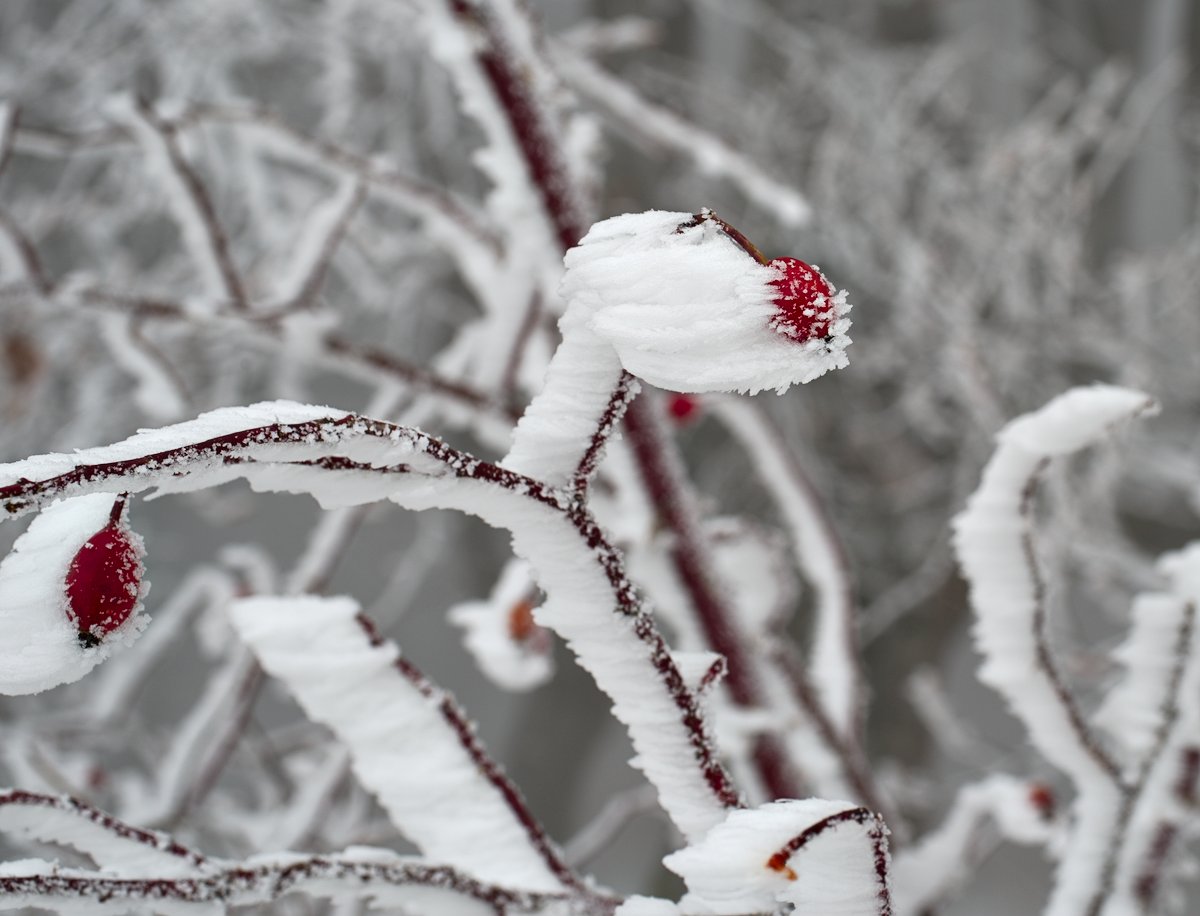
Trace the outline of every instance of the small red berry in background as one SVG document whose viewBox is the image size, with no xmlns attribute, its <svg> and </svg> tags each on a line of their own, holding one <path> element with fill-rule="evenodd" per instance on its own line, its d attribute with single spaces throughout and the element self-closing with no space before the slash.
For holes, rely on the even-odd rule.
<svg viewBox="0 0 1200 916">
<path fill-rule="evenodd" d="M 698 419 L 701 404 L 698 398 L 692 395 L 681 393 L 673 393 L 669 398 L 667 404 L 668 414 L 677 425 L 684 426 Z"/>
<path fill-rule="evenodd" d="M 73 558 L 66 577 L 68 614 L 78 629 L 80 643 L 87 648 L 98 645 L 107 635 L 125 622 L 137 606 L 144 569 L 141 560 L 141 549 L 122 517 L 126 502 L 123 497 L 115 501 L 109 523 L 86 541 Z"/>
<path fill-rule="evenodd" d="M 1032 783 L 1029 788 L 1029 801 L 1042 819 L 1048 821 L 1054 818 L 1056 811 L 1056 799 L 1052 789 L 1043 783 Z"/>
<path fill-rule="evenodd" d="M 803 342 L 828 337 L 834 316 L 833 289 L 818 270 L 795 258 L 776 258 L 768 263 L 781 274 L 769 283 L 779 292 L 773 301 L 777 311 L 770 322 L 773 329 L 794 341 Z"/>
</svg>

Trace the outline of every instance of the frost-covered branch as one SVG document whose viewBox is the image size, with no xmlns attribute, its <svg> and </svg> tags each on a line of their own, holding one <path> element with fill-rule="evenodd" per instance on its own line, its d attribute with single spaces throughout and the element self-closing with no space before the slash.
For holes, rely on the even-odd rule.
<svg viewBox="0 0 1200 916">
<path fill-rule="evenodd" d="M 561 633 L 614 701 L 616 714 L 630 728 L 640 763 L 659 790 L 664 805 L 685 834 L 699 834 L 739 799 L 709 741 L 698 695 L 687 686 L 634 586 L 625 577 L 621 559 L 585 508 L 568 493 L 508 469 L 474 458 L 416 430 L 323 409 L 276 402 L 232 410 L 216 411 L 184 424 L 144 433 L 116 445 L 67 455 L 49 455 L 1 467 L 0 505 L 11 517 L 42 507 L 57 498 L 92 492 L 180 491 L 210 486 L 240 477 L 263 489 L 307 492 L 333 507 L 387 498 L 416 509 L 437 506 L 467 511 L 512 531 L 517 552 L 530 560 L 550 600 L 540 611 L 539 620 Z"/>
<path fill-rule="evenodd" d="M 160 180 L 195 264 L 202 269 L 203 292 L 237 310 L 245 310 L 248 306 L 245 288 L 232 254 L 230 240 L 218 217 L 212 195 L 199 174 L 184 155 L 173 127 L 162 120 L 149 104 L 142 100 L 125 99 L 112 102 L 110 114 L 128 126 L 143 149 L 155 175 Z"/>
<path fill-rule="evenodd" d="M 583 886 L 563 860 L 498 764 L 484 751 L 467 717 L 452 697 L 431 684 L 394 646 L 381 638 L 351 599 L 257 597 L 240 600 L 231 609 L 232 622 L 271 675 L 283 681 L 313 720 L 329 726 L 350 750 L 355 773 L 378 797 L 396 825 L 432 859 L 449 863 L 485 880 L 500 881 L 540 891 L 583 890 Z"/>
</svg>

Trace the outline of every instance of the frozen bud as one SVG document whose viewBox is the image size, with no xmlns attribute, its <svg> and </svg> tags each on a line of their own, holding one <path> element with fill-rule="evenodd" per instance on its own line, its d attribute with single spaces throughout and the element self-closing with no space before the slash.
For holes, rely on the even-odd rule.
<svg viewBox="0 0 1200 916">
<path fill-rule="evenodd" d="M 563 293 L 571 307 L 587 311 L 592 330 L 614 347 L 625 370 L 653 384 L 676 392 L 755 391 L 772 388 L 780 391 L 846 365 L 850 308 L 843 292 L 836 291 L 817 270 L 795 259 L 765 260 L 740 234 L 705 210 L 698 217 L 685 213 L 653 211 L 616 217 L 597 223 L 579 245 L 566 254 Z"/>
<path fill-rule="evenodd" d="M 143 580 L 142 539 L 126 525 L 124 500 L 104 493 L 59 500 L 46 508 L 35 518 L 0 565 L 0 694 L 31 694 L 80 679 L 117 648 L 135 639 L 148 619 L 138 613 L 140 601 L 148 589 Z"/>
</svg>

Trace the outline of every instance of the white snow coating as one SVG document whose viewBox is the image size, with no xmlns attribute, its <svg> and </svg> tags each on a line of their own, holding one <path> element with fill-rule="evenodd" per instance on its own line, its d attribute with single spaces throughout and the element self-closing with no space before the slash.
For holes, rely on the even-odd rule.
<svg viewBox="0 0 1200 916">
<path fill-rule="evenodd" d="M 1013 714 L 1021 721 L 1032 744 L 1048 761 L 1070 776 L 1076 787 L 1073 839 L 1060 863 L 1046 916 L 1063 916 L 1084 911 L 1100 882 L 1110 838 L 1120 826 L 1121 792 L 1111 768 L 1052 665 L 1040 583 L 1032 565 L 1032 521 L 1028 501 L 1043 464 L 1052 457 L 1066 455 L 1098 440 L 1116 423 L 1155 409 L 1155 402 L 1140 391 L 1095 384 L 1070 390 L 1039 410 L 1016 419 L 1000 432 L 998 449 L 984 470 L 981 484 L 955 522 L 954 544 L 970 593 L 975 616 L 974 641 L 984 660 L 978 677 L 1003 696 Z"/>
<path fill-rule="evenodd" d="M 625 368 L 637 377 L 670 391 L 689 392 L 784 390 L 793 384 L 809 382 L 830 370 L 845 367 L 849 308 L 840 292 L 835 299 L 838 317 L 831 326 L 832 340 L 797 343 L 770 329 L 777 292 L 770 284 L 778 275 L 776 269 L 759 263 L 710 220 L 680 229 L 694 218 L 690 213 L 651 211 L 614 217 L 595 224 L 579 245 L 566 254 L 562 293 L 570 307 L 590 312 L 592 330 L 616 349 Z"/>
<path fill-rule="evenodd" d="M 96 810 L 79 805 L 69 798 L 58 798 L 14 790 L 0 789 L 0 832 L 13 837 L 69 846 L 89 856 L 99 867 L 116 871 L 126 877 L 151 876 L 176 877 L 199 873 L 202 867 L 197 857 L 171 850 L 171 840 L 166 834 L 143 831 L 131 836 L 129 831 L 113 830 L 113 819 Z"/>
<path fill-rule="evenodd" d="M 650 211 L 614 217 L 595 224 L 578 246 L 566 253 L 561 295 L 568 305 L 560 324 L 563 341 L 548 367 L 544 388 L 519 421 L 505 465 L 556 484 L 566 483 L 585 451 L 624 369 L 658 387 L 681 392 L 735 391 L 752 393 L 771 388 L 780 391 L 846 365 L 849 322 L 844 292 L 834 297 L 837 314 L 829 339 L 797 343 L 772 329 L 777 269 L 761 264 L 709 219 L 695 226 L 692 213 Z"/>
<path fill-rule="evenodd" d="M 682 713 L 653 660 L 649 645 L 635 634 L 638 619 L 620 614 L 614 607 L 614 592 L 597 557 L 561 512 L 527 497 L 524 493 L 490 486 L 482 481 L 455 479 L 417 479 L 410 476 L 396 480 L 390 499 L 410 509 L 451 508 L 475 515 L 489 524 L 512 531 L 514 552 L 529 562 L 547 599 L 535 612 L 535 620 L 561 635 L 584 667 L 613 701 L 613 715 L 627 727 L 637 755 L 630 763 L 643 772 L 658 792 L 661 805 L 686 838 L 697 839 L 723 818 L 726 809 L 712 791 L 698 762 L 693 737 L 682 721 Z"/>
<path fill-rule="evenodd" d="M 135 382 L 134 397 L 138 407 L 154 420 L 168 422 L 179 418 L 189 411 L 187 402 L 176 381 L 162 361 L 156 357 L 137 336 L 135 318 L 128 315 L 107 313 L 99 316 L 99 325 L 102 336 L 115 362 L 133 377 Z"/>
<path fill-rule="evenodd" d="M 269 401 L 242 407 L 223 408 L 205 413 L 192 420 L 157 429 L 146 429 L 116 444 L 80 450 L 73 453 L 51 453 L 0 465 L 0 486 L 15 484 L 22 479 L 39 480 L 65 474 L 82 465 L 95 465 L 141 458 L 164 451 L 182 448 L 241 431 L 280 423 L 287 424 L 326 419 L 337 420 L 347 416 L 347 412 L 325 407 L 303 405 L 288 401 Z M 226 467 L 218 459 L 207 470 L 194 463 L 189 465 L 189 476 L 196 478 L 188 482 L 168 483 L 169 474 L 122 478 L 122 491 L 138 491 L 157 486 L 175 492 L 186 489 L 212 485 L 213 480 L 230 479 L 239 475 L 237 467 Z M 101 482 L 76 488 L 75 492 L 104 490 L 105 484 Z"/>
<path fill-rule="evenodd" d="M 11 552 L 0 564 L 0 694 L 16 695 L 38 693 L 82 678 L 119 648 L 133 643 L 150 618 L 140 613 L 141 601 L 122 625 L 110 631 L 98 645 L 87 649 L 80 645 L 79 627 L 69 618 L 65 579 L 75 556 L 91 537 L 107 526 L 116 495 L 99 493 L 57 501 L 43 510 L 16 541 Z M 127 532 L 141 554 L 141 539 L 131 531 Z M 140 597 L 145 595 L 149 585 L 143 580 Z"/>
<path fill-rule="evenodd" d="M 1125 674 L 1109 692 L 1095 716 L 1096 723 L 1101 726 L 1124 748 L 1129 765 L 1136 769 L 1156 745 L 1163 724 L 1164 710 L 1170 707 L 1172 676 L 1181 647 L 1180 640 L 1189 625 L 1190 610 L 1186 599 L 1178 595 L 1153 593 L 1138 596 L 1133 603 L 1131 627 L 1127 638 L 1111 655 L 1124 666 Z"/>
<path fill-rule="evenodd" d="M 891 873 L 896 916 L 919 916 L 948 895 L 959 882 L 967 878 L 971 869 L 987 850 L 981 847 L 979 834 L 985 822 L 991 821 L 1004 839 L 1023 844 L 1048 844 L 1056 829 L 1052 822 L 1044 818 L 1032 803 L 1030 783 L 1002 774 L 993 774 L 960 790 L 949 813 L 938 827 L 928 833 L 915 845 L 901 849 L 894 854 Z"/>
<path fill-rule="evenodd" d="M 713 398 L 708 402 L 714 413 L 737 440 L 758 471 L 758 478 L 771 494 L 773 503 L 789 533 L 796 566 L 814 592 L 813 647 L 808 661 L 813 681 L 831 720 L 843 735 L 854 734 L 860 712 L 853 599 L 847 559 L 817 494 L 801 474 L 792 455 L 762 410 L 736 397 Z"/>
<path fill-rule="evenodd" d="M 285 304 L 303 304 L 305 299 L 317 292 L 315 286 L 329 267 L 328 260 L 363 199 L 364 191 L 362 183 L 356 179 L 343 179 L 335 192 L 314 206 L 308 214 L 306 221 L 287 254 L 286 266 L 281 270 L 273 283 L 274 301 Z"/>
<path fill-rule="evenodd" d="M 1073 389 L 1037 411 L 1018 418 L 1001 431 L 997 450 L 984 470 L 981 484 L 955 522 L 954 545 L 969 587 L 975 616 L 974 637 L 984 660 L 978 677 L 999 692 L 1027 729 L 1030 740 L 1047 759 L 1081 783 L 1103 776 L 1094 758 L 1081 743 L 1054 681 L 1039 660 L 1037 617 L 1039 610 L 1038 587 L 1025 548 L 1031 525 L 1025 501 L 1044 459 L 1078 450 L 1102 437 L 1115 423 L 1151 409 L 1153 401 L 1144 394 L 1127 389 L 1098 385 Z"/>
<path fill-rule="evenodd" d="M 167 136 L 147 115 L 132 96 L 120 95 L 109 98 L 104 107 L 105 114 L 114 122 L 128 129 L 145 154 L 146 174 L 161 188 L 167 199 L 169 209 L 178 225 L 190 259 L 200 275 L 202 295 L 213 303 L 238 300 L 240 294 L 230 286 L 203 215 L 189 186 L 172 157 L 176 152 Z"/>
<path fill-rule="evenodd" d="M 552 677 L 554 668 L 549 634 L 534 627 L 534 632 L 526 638 L 519 638 L 514 629 L 523 626 L 519 620 L 515 625 L 512 619 L 535 588 L 529 564 L 515 559 L 507 564 L 487 600 L 462 603 L 449 610 L 448 616 L 450 621 L 464 630 L 464 643 L 483 673 L 499 686 L 512 691 L 528 691 L 541 685 Z"/>
<path fill-rule="evenodd" d="M 675 903 L 662 899 L 635 895 L 628 898 L 616 909 L 614 916 L 679 916 L 680 910 Z"/>
<path fill-rule="evenodd" d="M 446 70 L 455 86 L 463 112 L 475 121 L 483 132 L 486 143 L 474 152 L 472 160 L 493 184 L 486 201 L 489 211 L 498 224 L 510 227 L 509 239 L 521 240 L 540 250 L 552 250 L 557 243 L 524 158 L 502 107 L 496 103 L 494 92 L 477 60 L 481 39 L 470 24 L 455 16 L 446 0 L 420 0 L 419 7 L 430 53 Z"/>
<path fill-rule="evenodd" d="M 1200 630 L 1196 619 L 1200 601 L 1200 541 L 1161 558 L 1159 568 L 1168 578 L 1171 598 L 1183 605 L 1179 611 L 1168 611 L 1175 627 L 1171 656 L 1158 659 L 1168 673 L 1159 672 L 1159 679 L 1135 674 L 1137 669 L 1154 661 L 1153 654 L 1126 655 L 1131 665 L 1126 682 L 1114 689 L 1134 691 L 1127 683 L 1132 680 L 1147 688 L 1140 698 L 1142 703 L 1158 702 L 1152 711 L 1159 722 L 1148 746 L 1143 750 L 1134 773 L 1134 805 L 1113 836 L 1116 847 L 1113 888 L 1099 913 L 1103 916 L 1123 916 L 1146 911 L 1142 883 L 1149 874 L 1160 885 L 1166 885 L 1168 872 L 1187 865 L 1171 854 L 1171 847 L 1189 833 L 1192 806 L 1185 797 L 1192 789 L 1196 774 L 1188 772 L 1187 752 L 1194 752 L 1200 729 L 1200 709 L 1194 701 L 1200 694 Z M 1166 849 L 1160 845 L 1164 830 L 1171 831 Z M 1138 636 L 1132 634 L 1127 646 L 1132 649 Z"/>
<path fill-rule="evenodd" d="M 428 697 L 396 669 L 399 650 L 390 641 L 374 646 L 357 620 L 360 608 L 351 598 L 287 597 L 252 597 L 234 602 L 229 609 L 232 623 L 268 673 L 282 681 L 311 719 L 329 727 L 350 750 L 355 774 L 377 797 L 397 827 L 432 860 L 454 865 L 482 880 L 534 890 L 554 891 L 563 889 L 496 788 L 482 773 L 441 711 L 444 696 L 436 689 Z"/>
<path fill-rule="evenodd" d="M 881 821 L 849 802 L 809 799 L 771 802 L 757 808 L 734 810 L 701 840 L 664 858 L 664 864 L 684 879 L 689 890 L 679 904 L 680 912 L 702 916 L 739 916 L 747 913 L 776 912 L 781 903 L 793 904 L 797 912 L 829 916 L 880 916 L 888 911 L 877 874 L 879 846 L 886 865 L 886 833 Z M 812 835 L 791 853 L 788 844 L 811 830 Z"/>
</svg>

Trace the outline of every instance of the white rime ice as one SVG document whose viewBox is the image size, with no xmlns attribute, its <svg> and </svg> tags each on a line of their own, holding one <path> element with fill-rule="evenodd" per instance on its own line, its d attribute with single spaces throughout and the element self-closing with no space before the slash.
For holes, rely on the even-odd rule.
<svg viewBox="0 0 1200 916">
<path fill-rule="evenodd" d="M 681 912 L 698 916 L 720 916 L 777 911 L 780 904 L 793 904 L 795 912 L 827 916 L 878 916 L 890 912 L 887 887 L 881 884 L 880 872 L 887 867 L 886 829 L 880 819 L 849 802 L 809 799 L 777 801 L 752 809 L 735 809 L 700 841 L 665 857 L 664 864 L 685 880 L 689 891 L 679 904 Z M 796 841 L 794 852 L 787 847 Z"/>
<path fill-rule="evenodd" d="M 353 769 L 363 784 L 375 794 L 398 828 L 431 860 L 456 866 L 484 881 L 550 892 L 562 889 L 500 793 L 482 773 L 440 708 L 445 696 L 435 689 L 429 696 L 396 670 L 399 651 L 391 642 L 374 645 L 357 619 L 359 607 L 351 598 L 253 597 L 235 602 L 229 611 L 236 630 L 254 651 L 266 671 L 283 682 L 310 718 L 329 727 L 350 750 Z"/>
<path fill-rule="evenodd" d="M 32 694 L 81 679 L 119 647 L 132 643 L 149 619 L 140 613 L 141 603 L 121 626 L 109 632 L 100 644 L 86 649 L 79 642 L 79 628 L 69 619 L 66 579 L 72 560 L 85 543 L 108 524 L 115 497 L 109 492 L 60 500 L 41 511 L 0 564 L 0 694 Z M 141 540 L 132 532 L 128 532 L 134 544 L 141 550 Z M 148 587 L 144 582 L 141 591 L 143 597 Z"/>
</svg>

